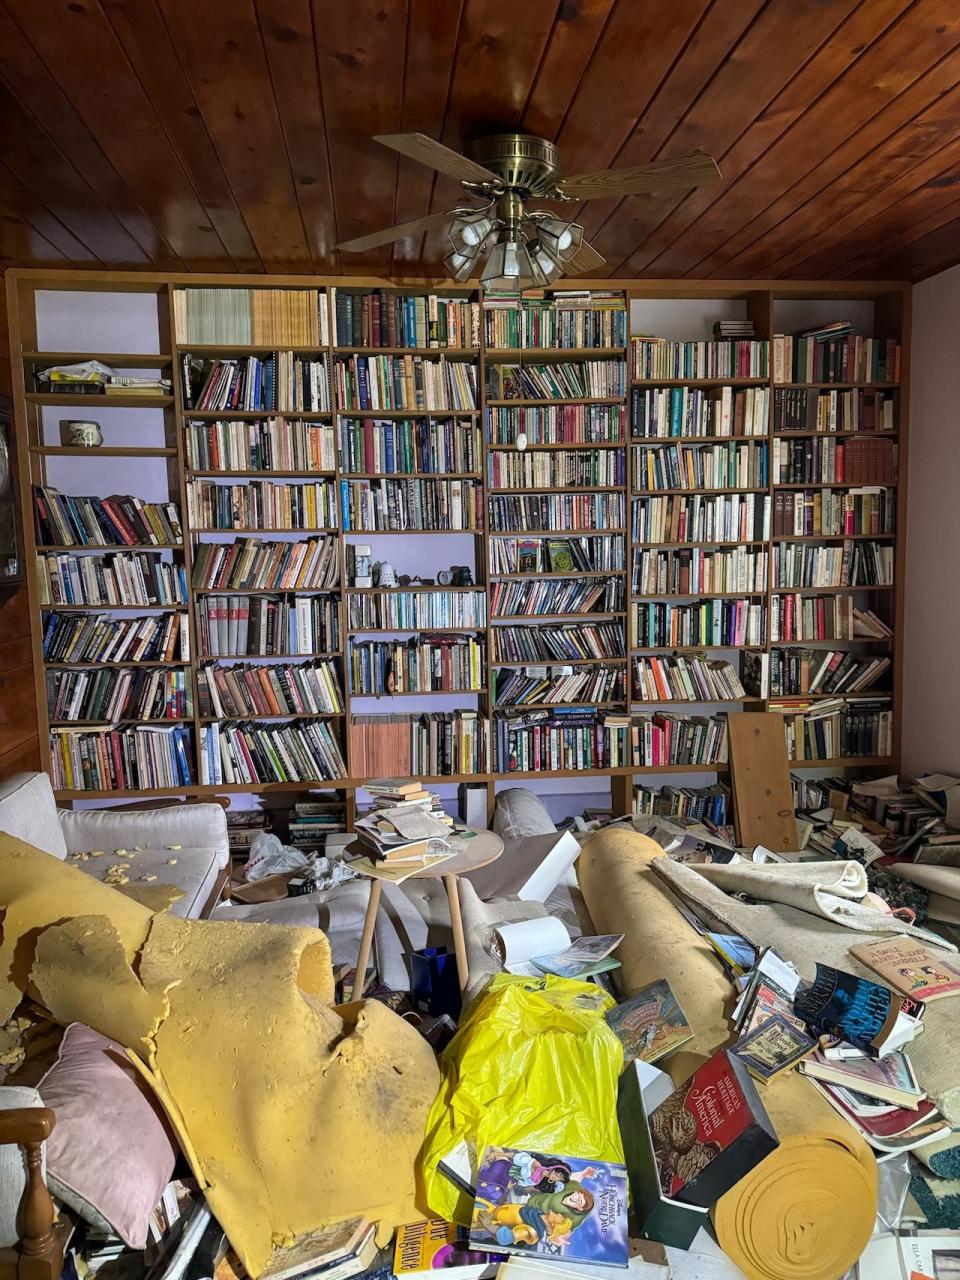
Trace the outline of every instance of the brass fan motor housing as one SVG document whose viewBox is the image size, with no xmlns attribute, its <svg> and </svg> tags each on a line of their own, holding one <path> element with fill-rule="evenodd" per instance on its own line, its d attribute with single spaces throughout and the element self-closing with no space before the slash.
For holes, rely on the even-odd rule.
<svg viewBox="0 0 960 1280">
<path fill-rule="evenodd" d="M 500 177 L 506 187 L 531 195 L 541 195 L 553 188 L 559 176 L 559 158 L 557 149 L 553 143 L 535 136 L 516 133 L 505 133 L 482 138 L 470 145 L 468 152 L 471 158 Z"/>
</svg>

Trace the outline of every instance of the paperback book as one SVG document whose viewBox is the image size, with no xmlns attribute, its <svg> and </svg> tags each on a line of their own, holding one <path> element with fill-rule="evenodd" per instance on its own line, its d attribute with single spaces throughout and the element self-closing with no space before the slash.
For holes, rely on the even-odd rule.
<svg viewBox="0 0 960 1280">
<path fill-rule="evenodd" d="M 935 950 L 912 938 L 898 936 L 891 939 L 853 946 L 849 952 L 899 992 L 916 1000 L 927 1002 L 960 992 L 960 970 L 955 959 L 955 955 L 942 950 Z"/>
<path fill-rule="evenodd" d="M 509 1254 L 532 1254 L 559 1261 L 626 1268 L 627 1264 L 627 1186 L 625 1166 L 601 1161 L 491 1147 L 486 1148 L 480 1162 L 469 1243 L 484 1251 L 502 1251 Z"/>
<path fill-rule="evenodd" d="M 653 1063 L 669 1054 L 691 1039 L 694 1034 L 667 980 L 661 979 L 644 988 L 631 998 L 607 1012 L 605 1019 L 623 1044 L 625 1057 Z"/>
<path fill-rule="evenodd" d="M 742 1061 L 754 1078 L 766 1082 L 793 1066 L 816 1048 L 816 1041 L 779 1014 L 774 1014 L 759 1023 L 757 1027 L 739 1038 L 729 1051 Z"/>
</svg>

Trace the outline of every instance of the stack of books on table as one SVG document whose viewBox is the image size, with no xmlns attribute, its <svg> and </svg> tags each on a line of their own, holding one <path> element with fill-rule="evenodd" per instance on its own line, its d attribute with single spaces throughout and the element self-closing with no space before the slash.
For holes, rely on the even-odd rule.
<svg viewBox="0 0 960 1280">
<path fill-rule="evenodd" d="M 373 863 L 420 863 L 431 856 L 449 854 L 447 838 L 450 834 L 451 820 L 443 811 L 438 798 L 414 780 L 382 780 L 369 784 L 368 788 L 374 800 L 374 807 L 356 822 L 356 834 L 367 856 Z"/>
</svg>

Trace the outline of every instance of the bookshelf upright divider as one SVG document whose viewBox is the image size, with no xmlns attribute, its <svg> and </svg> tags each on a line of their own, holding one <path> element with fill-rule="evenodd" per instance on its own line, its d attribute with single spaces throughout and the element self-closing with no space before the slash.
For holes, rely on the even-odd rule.
<svg viewBox="0 0 960 1280">
<path fill-rule="evenodd" d="M 23 269 L 8 272 L 15 401 L 29 601 L 33 622 L 36 690 L 44 741 L 51 740 L 47 701 L 74 670 L 102 668 L 108 678 L 130 667 L 185 672 L 190 701 L 192 783 L 176 787 L 57 787 L 61 802 L 141 794 L 148 790 L 199 797 L 229 792 L 299 792 L 311 787 L 339 791 L 346 799 L 349 821 L 355 812 L 355 793 L 365 782 L 353 719 L 376 696 L 376 712 L 390 708 L 392 691 L 359 692 L 354 685 L 354 647 L 364 635 L 367 656 L 403 652 L 398 636 L 418 637 L 412 672 L 418 688 L 425 693 L 468 694 L 458 700 L 453 722 L 458 734 L 463 729 L 459 716 L 467 700 L 477 699 L 477 731 L 486 734 L 488 754 L 482 768 L 437 776 L 485 785 L 490 809 L 498 780 L 597 776 L 610 779 L 615 807 L 624 812 L 632 806 L 634 777 L 670 778 L 699 773 L 724 774 L 727 766 L 722 758 L 704 761 L 694 755 L 689 763 L 650 764 L 636 726 L 664 713 L 696 741 L 695 717 L 717 715 L 720 706 L 783 710 L 787 732 L 801 735 L 800 750 L 819 753 L 790 762 L 794 768 L 894 767 L 899 753 L 902 683 L 903 548 L 906 504 L 906 438 L 909 379 L 909 288 L 899 283 L 559 281 L 557 288 L 518 303 L 486 298 L 474 287 L 445 282 L 367 280 L 363 278 L 157 275 Z M 297 761 L 277 759 L 270 769 L 284 781 L 219 783 L 200 781 L 206 727 L 201 686 L 223 665 L 245 668 L 308 666 L 332 661 L 338 672 L 343 714 L 317 713 L 246 717 L 251 724 L 281 729 L 285 721 L 330 727 L 344 761 L 344 777 L 299 777 Z M 639 385 L 718 399 L 729 386 L 732 403 L 738 392 L 766 391 L 766 430 L 747 436 L 730 427 L 712 435 L 642 434 L 634 422 L 635 365 L 630 312 L 668 315 L 671 306 L 691 316 L 689 337 L 700 341 L 705 320 L 694 317 L 698 303 L 704 316 L 739 315 L 752 322 L 756 338 L 770 344 L 765 376 L 647 378 Z M 276 588 L 214 587 L 216 594 L 254 599 L 279 601 L 275 616 L 286 621 L 299 595 L 311 599 L 311 618 L 337 621 L 338 645 L 312 643 L 312 653 L 290 654 L 289 633 L 273 654 L 206 654 L 201 643 L 201 613 L 211 592 L 194 581 L 198 551 L 204 540 L 259 538 L 264 542 L 327 539 L 337 567 L 337 587 Z M 31 484 L 47 485 L 49 463 L 66 494 L 93 491 L 64 477 L 64 468 L 83 457 L 82 468 L 114 458 L 136 464 L 125 481 L 132 490 L 153 464 L 166 469 L 168 498 L 179 503 L 182 541 L 168 550 L 120 541 L 64 543 L 36 537 Z M 296 373 L 297 359 L 324 361 L 327 409 L 194 410 L 188 407 L 182 376 L 182 357 L 188 352 L 201 359 L 271 357 L 290 350 L 283 367 Z M 107 663 L 45 660 L 46 620 L 96 615 L 118 627 L 122 618 L 160 617 L 179 611 L 189 619 L 191 646 L 189 662 L 172 656 L 164 662 Z M 901 376 L 881 381 L 869 370 L 839 383 L 832 367 L 821 381 L 776 377 L 772 344 L 775 332 L 789 333 L 804 325 L 845 318 L 848 308 L 876 339 L 896 338 L 901 348 Z M 433 534 L 422 556 L 409 544 L 420 573 L 435 577 L 442 565 L 431 561 L 470 537 L 474 550 L 473 614 L 454 612 L 455 587 L 395 587 L 409 593 L 402 605 L 388 588 L 352 589 L 347 545 L 358 538 L 375 544 L 383 534 Z M 156 351 L 138 354 L 73 352 L 62 336 L 44 352 L 38 339 L 38 295 L 42 290 L 46 333 L 58 295 L 92 294 L 91 307 L 109 308 L 109 299 L 119 294 L 138 294 L 156 304 Z M 317 442 L 308 429 L 327 424 L 333 449 L 332 466 L 321 471 L 252 465 L 239 469 L 194 466 L 187 447 L 190 422 L 213 424 L 222 418 L 224 425 L 273 420 L 286 449 L 292 448 L 295 421 L 305 423 L 304 438 Z M 282 308 L 296 309 L 308 292 L 326 312 L 326 326 L 318 325 L 318 342 L 301 346 L 289 340 L 193 343 L 177 325 L 187 303 L 178 290 L 231 291 L 228 307 L 246 292 L 253 307 L 272 291 L 281 327 L 252 333 L 256 339 L 288 332 Z M 336 303 L 338 290 L 360 299 L 387 298 L 395 320 L 408 309 L 428 311 L 428 299 L 475 304 L 479 309 L 479 340 L 455 347 L 446 334 L 421 345 L 341 342 Z M 40 568 L 49 573 L 55 556 L 72 565 L 87 561 L 90 581 L 137 555 L 158 574 L 165 555 L 182 564 L 186 580 L 185 600 L 175 605 L 40 602 Z M 475 409 L 436 409 L 427 392 L 423 407 L 375 409 L 342 400 L 339 365 L 379 356 L 387 359 L 369 366 L 395 373 L 406 355 L 447 390 L 437 403 L 453 404 L 451 378 L 465 362 L 476 370 Z M 97 358 L 119 370 L 170 371 L 170 395 L 65 395 L 37 389 L 34 375 L 53 365 Z M 687 526 L 680 541 L 635 537 L 635 504 L 644 502 L 650 512 L 683 513 L 692 521 L 695 512 L 744 512 L 750 496 L 771 508 L 763 538 L 744 541 L 726 537 L 708 543 Z M 347 528 L 347 502 L 373 490 L 381 479 L 386 506 L 371 522 L 390 524 L 392 503 L 409 493 L 443 511 L 457 493 L 466 511 L 483 515 L 475 528 L 433 528 L 424 508 L 417 528 Z M 784 694 L 770 684 L 775 666 L 805 688 L 819 652 L 860 655 L 850 659 L 855 685 L 868 654 L 891 654 L 882 689 Z M 890 547 L 892 579 L 804 579 L 793 562 L 784 570 L 784 587 L 775 575 L 775 557 L 830 546 L 878 561 L 873 549 Z M 765 578 L 752 565 L 748 591 L 724 578 L 725 591 L 702 589 L 680 594 L 671 576 L 700 550 L 731 555 L 739 547 L 765 556 Z M 874 416 L 870 439 L 884 438 L 887 455 L 896 457 L 897 473 L 888 483 L 860 484 L 827 469 L 839 446 L 864 435 L 865 390 Z M 356 469 L 347 459 L 347 424 L 353 420 L 382 439 L 384 426 L 411 444 L 414 471 Z M 847 386 L 856 417 L 837 429 L 787 430 L 778 420 L 778 391 L 812 399 L 816 407 Z M 605 342 L 599 326 L 577 346 L 555 331 L 557 346 L 544 346 L 541 326 L 554 325 L 563 306 L 597 315 L 604 308 L 627 308 L 623 347 Z M 438 663 L 456 634 L 465 637 L 458 659 L 470 654 L 469 636 L 482 637 L 487 670 L 450 683 L 474 686 L 469 690 L 447 689 L 447 676 L 427 677 L 419 642 L 435 633 L 443 643 L 434 655 Z M 741 698 L 708 699 L 722 690 L 721 684 L 701 681 L 711 654 L 740 651 L 744 658 L 755 655 L 766 674 L 766 686 Z M 109 405 L 111 425 L 101 450 L 72 447 L 50 439 L 51 407 L 92 412 Z M 99 767 L 114 768 L 99 733 L 109 733 L 109 725 L 72 713 L 56 726 L 80 762 L 99 753 Z M 570 438 L 547 440 L 529 433 L 525 450 L 509 432 L 556 414 L 555 421 L 574 422 L 574 406 L 581 425 Z M 224 517 L 222 496 L 208 526 L 198 513 L 227 484 L 235 484 L 241 508 L 277 513 L 276 521 L 240 519 L 233 509 Z M 158 410 L 163 444 L 139 434 L 128 444 L 123 414 L 147 407 Z M 805 517 L 816 521 L 811 532 L 780 532 L 775 523 L 777 497 L 798 502 Z M 743 642 L 715 644 L 733 634 L 718 628 L 735 614 L 738 601 L 745 619 L 760 604 L 763 632 L 744 636 Z M 323 518 L 324 529 L 312 529 L 295 501 L 313 502 L 306 489 L 314 482 L 332 503 L 336 519 Z M 175 724 L 166 709 L 160 719 L 119 721 L 124 751 L 161 741 L 146 734 L 136 739 L 137 727 Z M 514 311 L 516 344 L 491 340 L 485 305 Z M 802 483 L 778 474 L 779 460 L 803 438 L 811 439 Z M 876 635 L 847 631 L 854 610 L 867 601 L 891 632 Z M 551 573 L 550 541 L 578 544 L 587 563 Z M 560 647 L 563 627 L 576 627 L 580 643 L 585 645 L 584 626 L 602 626 L 587 648 L 551 649 L 541 641 L 544 628 Z M 456 470 L 427 467 L 424 449 L 448 436 L 453 443 Z M 869 715 L 886 724 L 891 748 L 881 756 L 866 754 Z M 580 377 L 583 391 L 611 390 L 610 373 L 618 359 L 624 368 L 620 395 L 569 394 L 565 377 Z M 531 667 L 545 669 L 546 677 L 529 676 L 500 701 L 506 671 L 522 673 Z M 450 617 L 450 626 L 405 628 L 382 625 L 388 620 L 418 621 Z M 426 697 L 413 714 L 434 733 L 439 724 Z M 517 564 L 520 542 L 536 546 L 537 570 Z M 823 744 L 835 742 L 838 731 L 857 749 L 823 755 Z M 458 626 L 451 619 L 475 616 L 478 599 L 485 605 L 484 625 Z M 513 632 L 536 657 L 525 657 L 500 643 Z M 639 582 L 638 565 L 646 549 L 654 583 Z M 649 696 L 670 675 L 672 695 L 659 701 Z M 892 531 L 876 524 L 879 512 L 896 509 Z M 880 422 L 883 393 L 893 400 L 892 421 Z M 506 389 L 501 376 L 505 366 L 516 366 L 517 384 Z M 641 644 L 666 624 L 668 644 Z M 562 687 L 563 669 L 584 675 L 583 681 Z M 523 768 L 512 756 L 517 742 L 528 763 L 539 761 L 537 767 Z M 784 603 L 789 596 L 793 631 L 784 634 Z M 710 571 L 727 573 L 734 561 L 713 559 Z M 648 452 L 654 459 L 655 487 L 646 482 Z M 427 601 L 444 596 L 450 608 L 427 610 Z M 678 485 L 666 479 L 673 465 L 683 468 Z M 604 671 L 621 673 L 606 682 L 586 676 Z M 820 520 L 841 518 L 845 521 L 842 532 Z M 862 459 L 870 441 L 860 439 L 854 452 Z M 813 638 L 803 630 L 808 615 L 817 629 Z M 610 652 L 601 636 L 620 637 Z M 766 484 L 757 482 L 766 452 Z M 356 627 L 355 621 L 379 621 L 378 627 Z M 599 595 L 590 595 L 588 585 L 603 582 Z M 619 431 L 615 437 L 609 423 L 619 414 Z M 441 516 L 438 526 L 455 524 L 451 515 Z M 701 643 L 676 643 L 688 633 Z M 707 483 L 723 466 L 722 482 Z M 591 381 L 589 362 L 596 362 L 596 380 Z M 513 544 L 513 560 L 505 558 L 508 542 Z M 450 748 L 456 756 L 465 738 Z M 883 717 L 892 697 L 892 716 Z M 658 331 L 641 320 L 638 328 Z M 781 621 L 774 639 L 775 613 Z"/>
</svg>

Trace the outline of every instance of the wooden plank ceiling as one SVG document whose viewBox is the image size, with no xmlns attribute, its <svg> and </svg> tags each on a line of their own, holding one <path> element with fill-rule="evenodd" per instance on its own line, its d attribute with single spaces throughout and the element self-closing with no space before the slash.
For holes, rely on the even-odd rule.
<svg viewBox="0 0 960 1280">
<path fill-rule="evenodd" d="M 585 202 L 579 216 L 612 277 L 817 278 L 919 278 L 960 260 L 960 4 L 954 0 L 402 0 L 0 0 L 0 259 L 3 264 L 209 271 L 430 274 L 440 271 L 445 239 L 439 232 L 361 255 L 337 254 L 336 242 L 454 205 L 459 185 L 372 143 L 375 132 L 422 131 L 457 149 L 484 133 L 516 128 L 555 140 L 565 173 L 638 163 L 703 147 L 720 162 L 723 185 L 679 199 L 641 196 Z"/>
</svg>

